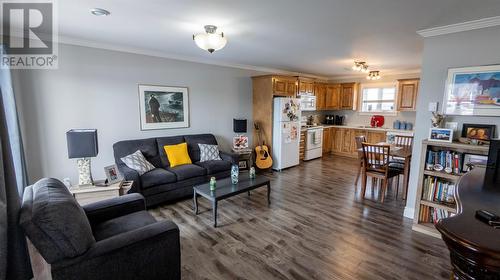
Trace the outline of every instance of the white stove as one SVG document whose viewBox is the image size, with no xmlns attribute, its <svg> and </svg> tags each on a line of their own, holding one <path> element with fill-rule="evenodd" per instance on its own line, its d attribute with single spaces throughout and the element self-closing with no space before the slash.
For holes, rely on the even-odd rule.
<svg viewBox="0 0 500 280">
<path fill-rule="evenodd" d="M 307 128 L 305 142 L 306 140 L 305 149 L 304 160 L 310 160 L 321 157 L 322 155 L 323 128 L 322 126 L 313 126 Z"/>
</svg>

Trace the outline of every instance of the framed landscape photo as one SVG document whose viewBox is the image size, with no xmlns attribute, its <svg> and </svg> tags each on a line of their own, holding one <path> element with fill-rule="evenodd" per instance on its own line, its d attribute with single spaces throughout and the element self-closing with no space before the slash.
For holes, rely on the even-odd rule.
<svg viewBox="0 0 500 280">
<path fill-rule="evenodd" d="M 489 141 L 493 138 L 494 138 L 495 129 L 496 125 L 494 125 L 472 124 L 463 124 L 461 136 L 465 138 L 472 139 L 487 141 Z"/>
<path fill-rule="evenodd" d="M 173 87 L 165 86 L 139 85 L 139 99 L 141 130 L 165 129 L 174 128 L 184 128 L 189 126 L 189 112 L 188 89 L 187 87 Z"/>
<path fill-rule="evenodd" d="M 429 137 L 428 141 L 446 142 L 450 142 L 450 144 L 453 140 L 453 130 L 451 129 L 442 128 L 438 128 L 432 127 L 434 128 L 430 128 Z"/>
<path fill-rule="evenodd" d="M 469 67 L 459 68 L 453 68 L 448 70 L 448 75 L 445 95 L 443 103 L 443 110 L 445 115 L 459 115 L 482 116 L 500 116 L 500 65 L 494 65 L 490 66 Z"/>
</svg>

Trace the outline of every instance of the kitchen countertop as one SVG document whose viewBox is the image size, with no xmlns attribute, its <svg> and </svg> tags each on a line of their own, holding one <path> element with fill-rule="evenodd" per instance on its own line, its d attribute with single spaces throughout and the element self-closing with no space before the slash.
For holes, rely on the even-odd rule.
<svg viewBox="0 0 500 280">
<path fill-rule="evenodd" d="M 403 132 L 414 133 L 414 131 L 412 130 L 404 130 L 391 128 L 385 127 L 375 128 L 370 126 L 358 125 L 338 125 L 320 124 L 321 127 L 326 128 L 334 127 L 341 128 L 345 128 L 363 130 L 381 131 L 388 132 Z M 315 127 L 311 127 L 305 128 L 303 126 L 302 130 L 306 130 L 310 129 Z"/>
</svg>

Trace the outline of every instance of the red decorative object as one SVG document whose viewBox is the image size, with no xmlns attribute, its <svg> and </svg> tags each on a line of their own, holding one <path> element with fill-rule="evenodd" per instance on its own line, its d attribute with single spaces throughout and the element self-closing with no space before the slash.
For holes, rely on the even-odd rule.
<svg viewBox="0 0 500 280">
<path fill-rule="evenodd" d="M 380 115 L 373 115 L 371 119 L 370 125 L 373 127 L 382 127 L 384 124 L 384 116 Z"/>
</svg>

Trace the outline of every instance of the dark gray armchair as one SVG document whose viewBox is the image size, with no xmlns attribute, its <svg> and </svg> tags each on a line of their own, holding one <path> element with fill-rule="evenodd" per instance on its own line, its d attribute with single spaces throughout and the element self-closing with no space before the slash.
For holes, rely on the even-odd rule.
<svg viewBox="0 0 500 280">
<path fill-rule="evenodd" d="M 180 279 L 180 244 L 178 227 L 171 221 L 157 221 L 146 211 L 144 198 L 139 194 L 131 194 L 91 204 L 81 207 L 62 183 L 55 179 L 43 179 L 25 189 L 19 222 L 29 240 L 49 264 L 53 279 Z"/>
</svg>

